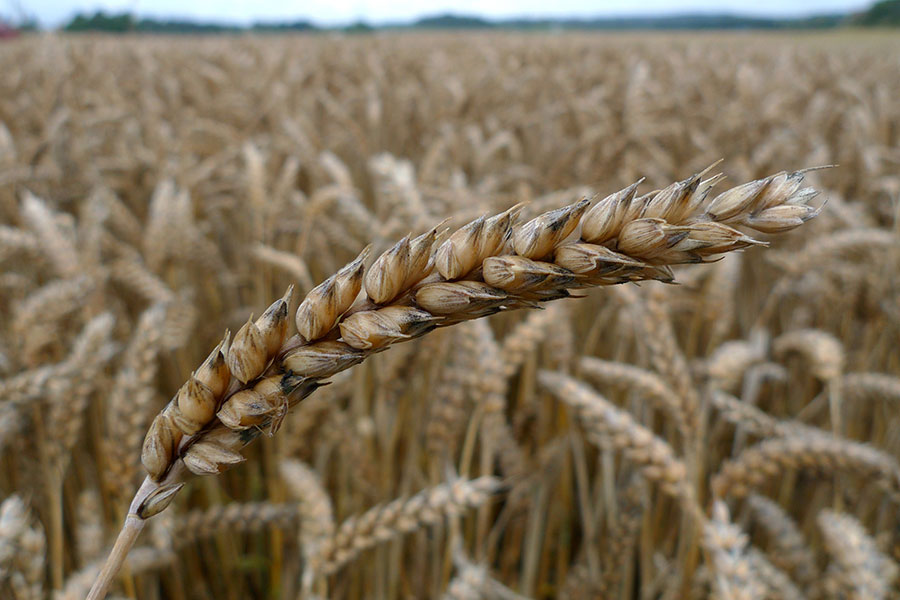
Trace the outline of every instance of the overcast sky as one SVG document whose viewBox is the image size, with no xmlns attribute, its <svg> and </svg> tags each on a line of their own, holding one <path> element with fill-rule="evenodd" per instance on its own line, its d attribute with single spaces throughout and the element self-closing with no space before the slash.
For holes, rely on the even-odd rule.
<svg viewBox="0 0 900 600">
<path fill-rule="evenodd" d="M 146 16 L 178 17 L 244 23 L 260 20 L 281 20 L 308 19 L 321 24 L 336 24 L 362 19 L 375 23 L 387 21 L 408 20 L 424 15 L 446 12 L 474 14 L 492 17 L 525 16 L 537 17 L 548 16 L 607 16 L 665 14 L 692 12 L 727 12 L 756 15 L 797 16 L 858 9 L 871 4 L 866 0 L 756 0 L 751 3 L 741 0 L 610 0 L 604 2 L 581 0 L 466 0 L 454 2 L 439 0 L 311 0 L 299 2 L 282 0 L 0 0 L 3 14 L 16 14 L 15 6 L 24 7 L 27 13 L 38 18 L 45 25 L 57 25 L 77 12 L 94 11 L 101 8 L 110 11 L 127 11 Z"/>
</svg>

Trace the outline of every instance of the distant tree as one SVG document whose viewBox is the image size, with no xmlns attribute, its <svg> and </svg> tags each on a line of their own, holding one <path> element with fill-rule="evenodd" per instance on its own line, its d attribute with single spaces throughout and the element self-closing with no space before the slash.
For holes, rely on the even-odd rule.
<svg viewBox="0 0 900 600">
<path fill-rule="evenodd" d="M 132 14 L 127 13 L 113 14 L 108 15 L 103 11 L 98 11 L 94 14 L 89 16 L 78 13 L 64 28 L 64 30 L 73 32 L 86 31 L 96 31 L 116 33 L 123 33 L 134 30 L 135 20 Z"/>
<path fill-rule="evenodd" d="M 255 31 L 264 32 L 290 32 L 315 31 L 320 29 L 311 22 L 306 20 L 299 20 L 291 22 L 257 22 L 252 25 L 251 29 Z"/>
<path fill-rule="evenodd" d="M 375 29 L 369 24 L 364 21 L 360 20 L 343 28 L 343 31 L 346 33 L 356 34 L 369 33 Z"/>
<path fill-rule="evenodd" d="M 139 19 L 135 24 L 134 29 L 139 32 L 146 33 L 153 33 L 176 34 L 184 33 L 193 34 L 210 34 L 236 32 L 243 31 L 240 27 L 218 23 L 208 23 L 180 20 Z"/>
<path fill-rule="evenodd" d="M 496 26 L 482 17 L 463 15 L 456 15 L 448 13 L 444 14 L 421 18 L 413 23 L 411 27 L 441 29 L 469 29 L 490 28 Z"/>
<path fill-rule="evenodd" d="M 858 16 L 854 22 L 857 24 L 867 26 L 900 26 L 900 0 L 884 0 L 875 4 L 868 10 Z"/>
</svg>

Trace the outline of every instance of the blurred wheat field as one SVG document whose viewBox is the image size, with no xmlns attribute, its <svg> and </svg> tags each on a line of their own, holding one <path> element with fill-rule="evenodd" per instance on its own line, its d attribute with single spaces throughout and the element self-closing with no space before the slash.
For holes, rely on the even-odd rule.
<svg viewBox="0 0 900 600">
<path fill-rule="evenodd" d="M 295 285 L 294 303 L 370 245 L 375 257 L 407 234 L 419 235 L 445 220 L 453 228 L 524 201 L 523 219 L 586 198 L 595 201 L 642 178 L 645 193 L 683 179 L 718 161 L 729 187 L 783 171 L 838 164 L 805 174 L 827 205 L 811 223 L 716 262 L 675 267 L 676 286 L 654 281 L 605 287 L 534 310 L 512 311 L 438 330 L 345 370 L 287 414 L 278 433 L 246 447 L 245 462 L 216 477 L 193 477 L 169 509 L 150 521 L 112 591 L 118 598 L 563 598 L 900 599 L 900 229 L 900 39 L 886 35 L 508 34 L 170 38 L 26 37 L 0 47 L 0 598 L 84 598 L 144 476 L 140 450 L 150 423 L 219 341 Z"/>
</svg>

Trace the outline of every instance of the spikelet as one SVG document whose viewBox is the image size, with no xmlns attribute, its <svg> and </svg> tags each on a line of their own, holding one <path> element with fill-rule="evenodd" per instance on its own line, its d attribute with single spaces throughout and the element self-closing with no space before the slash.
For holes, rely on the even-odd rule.
<svg viewBox="0 0 900 600">
<path fill-rule="evenodd" d="M 503 212 L 488 218 L 483 229 L 483 234 L 478 247 L 478 252 L 482 258 L 504 252 L 507 248 L 507 244 L 513 232 L 513 226 L 524 205 L 520 203 L 515 205 Z"/>
<path fill-rule="evenodd" d="M 472 281 L 460 281 L 458 282 L 441 282 L 425 284 L 416 292 L 416 303 L 425 310 L 436 315 L 452 315 L 457 318 L 461 317 L 475 318 L 487 315 L 500 309 L 508 295 L 503 291 L 484 283 Z"/>
<path fill-rule="evenodd" d="M 430 273 L 433 267 L 433 254 L 432 250 L 437 233 L 436 227 L 412 240 L 407 236 L 376 259 L 365 276 L 365 288 L 370 299 L 376 304 L 386 304 L 406 292 Z"/>
<path fill-rule="evenodd" d="M 135 513 L 142 519 L 147 519 L 158 514 L 167 508 L 184 485 L 184 483 L 179 483 L 161 486 L 154 490 L 141 502 Z"/>
<path fill-rule="evenodd" d="M 409 244 L 409 257 L 408 266 L 406 270 L 406 276 L 401 286 L 403 290 L 408 290 L 427 276 L 432 272 L 434 265 L 434 245 L 438 235 L 438 227 L 435 227 L 427 232 L 411 240 Z"/>
<path fill-rule="evenodd" d="M 736 222 L 761 232 L 770 234 L 786 232 L 799 226 L 821 213 L 822 207 L 817 209 L 806 204 L 818 194 L 813 188 L 799 188 L 803 180 L 802 172 L 787 173 L 783 172 L 760 181 L 764 183 L 759 190 L 753 191 L 750 183 L 735 189 L 747 188 L 747 196 L 754 195 L 750 202 L 750 210 L 743 209 L 727 219 L 720 216 L 715 220 Z"/>
<path fill-rule="evenodd" d="M 481 264 L 484 259 L 500 252 L 505 246 L 511 234 L 512 224 L 521 209 L 521 205 L 517 205 L 492 218 L 480 217 L 454 232 L 439 248 L 435 256 L 435 267 L 443 278 L 450 280 L 462 278 Z"/>
<path fill-rule="evenodd" d="M 302 346 L 291 351 L 284 356 L 282 363 L 289 372 L 306 377 L 315 378 L 326 378 L 360 363 L 365 357 L 365 353 L 342 341 L 321 341 L 313 344 Z"/>
<path fill-rule="evenodd" d="M 232 375 L 242 383 L 246 383 L 261 375 L 269 361 L 280 348 L 286 335 L 288 323 L 288 309 L 294 286 L 290 286 L 284 296 L 272 304 L 255 322 L 249 320 L 235 335 L 226 355 L 226 363 Z"/>
<path fill-rule="evenodd" d="M 627 255 L 647 260 L 658 258 L 689 235 L 691 228 L 670 225 L 661 219 L 637 219 L 627 223 L 621 230 L 617 243 L 617 250 Z"/>
<path fill-rule="evenodd" d="M 435 258 L 435 266 L 441 276 L 448 280 L 453 280 L 463 277 L 481 263 L 482 258 L 478 250 L 481 243 L 485 226 L 486 218 L 482 216 L 454 232 L 438 249 Z"/>
<path fill-rule="evenodd" d="M 799 226 L 818 215 L 822 209 L 804 205 L 782 205 L 767 209 L 757 214 L 749 215 L 742 220 L 742 224 L 763 233 L 774 234 L 789 231 Z"/>
<path fill-rule="evenodd" d="M 242 383 L 246 383 L 258 377 L 263 371 L 268 361 L 266 341 L 258 327 L 252 320 L 248 320 L 236 333 L 226 355 L 226 362 L 233 377 Z"/>
<path fill-rule="evenodd" d="M 184 464 L 191 472 L 198 475 L 217 474 L 229 467 L 245 460 L 238 451 L 245 445 L 245 437 L 239 432 L 223 427 L 219 427 L 203 435 L 202 439 L 188 448 L 183 457 Z"/>
<path fill-rule="evenodd" d="M 755 211 L 762 211 L 783 204 L 796 204 L 804 201 L 815 195 L 815 191 L 809 188 L 801 190 L 801 186 L 804 178 L 802 171 L 788 173 L 782 172 L 771 176 L 764 180 L 766 184 L 757 195 L 756 201 L 751 208 Z"/>
<path fill-rule="evenodd" d="M 395 342 L 419 336 L 434 328 L 439 319 L 427 312 L 413 307 L 397 306 L 389 306 L 377 310 L 363 311 L 352 314 L 340 323 L 341 339 L 351 347 L 361 350 L 376 350 L 387 346 Z"/>
<path fill-rule="evenodd" d="M 297 309 L 295 320 L 298 333 L 307 341 L 315 340 L 325 335 L 336 325 L 339 318 L 354 302 L 362 287 L 365 262 L 370 252 L 370 247 L 366 247 L 353 261 L 310 291 Z"/>
<path fill-rule="evenodd" d="M 629 267 L 643 267 L 644 263 L 633 258 L 599 245 L 584 243 L 576 243 L 559 246 L 555 251 L 553 262 L 557 265 L 574 273 L 593 276 L 606 275 L 617 272 Z"/>
<path fill-rule="evenodd" d="M 216 415 L 223 424 L 232 429 L 241 430 L 256 426 L 260 426 L 285 407 L 287 399 L 281 384 L 282 380 L 281 374 L 261 379 L 252 389 L 244 389 L 239 391 L 226 400 Z"/>
<path fill-rule="evenodd" d="M 186 434 L 191 435 L 195 434 L 207 424 L 215 413 L 218 400 L 212 390 L 192 375 L 188 380 L 179 390 L 175 397 L 174 401 L 177 411 L 173 413 L 172 420 L 179 430 Z"/>
<path fill-rule="evenodd" d="M 704 256 L 734 251 L 754 245 L 766 245 L 725 224 L 713 222 L 692 223 L 687 236 L 672 247 L 672 251 L 694 252 Z"/>
<path fill-rule="evenodd" d="M 288 328 L 288 315 L 294 286 L 290 285 L 282 298 L 276 301 L 268 307 L 255 323 L 263 341 L 266 352 L 267 361 L 274 357 L 284 342 Z"/>
<path fill-rule="evenodd" d="M 578 227 L 581 217 L 589 206 L 589 201 L 585 199 L 571 205 L 547 212 L 533 219 L 521 226 L 515 228 L 512 239 L 513 248 L 519 256 L 532 259 L 540 259 L 546 257 Z"/>
<path fill-rule="evenodd" d="M 712 220 L 726 222 L 750 211 L 756 203 L 761 191 L 770 184 L 770 179 L 762 179 L 743 184 L 730 189 L 720 194 L 709 203 L 706 213 Z"/>
<path fill-rule="evenodd" d="M 230 337 L 230 333 L 226 332 L 224 338 L 213 350 L 207 358 L 195 372 L 192 376 L 208 388 L 216 398 L 220 398 L 225 393 L 231 378 L 231 373 L 226 362 L 226 355 Z"/>
<path fill-rule="evenodd" d="M 484 262 L 483 276 L 486 283 L 510 293 L 515 293 L 524 297 L 527 293 L 551 290 L 565 286 L 575 281 L 576 277 L 574 273 L 550 263 L 540 262 L 517 256 L 499 256 L 487 258 Z"/>
<path fill-rule="evenodd" d="M 304 399 L 322 385 L 318 380 L 290 373 L 283 375 L 277 374 L 258 381 L 252 390 L 245 389 L 238 392 L 226 401 L 218 415 L 222 424 L 237 431 L 253 430 L 258 433 L 264 430 L 267 436 L 274 435 L 280 427 L 290 407 Z M 249 442 L 257 433 L 253 433 L 244 442 Z"/>
<path fill-rule="evenodd" d="M 384 304 L 395 298 L 404 291 L 403 285 L 406 280 L 410 262 L 410 251 L 409 236 L 406 236 L 374 261 L 365 276 L 365 288 L 368 295 L 375 304 Z"/>
<path fill-rule="evenodd" d="M 605 198 L 590 209 L 584 216 L 582 220 L 582 240 L 594 244 L 600 244 L 606 241 L 617 237 L 624 223 L 624 216 L 633 200 L 639 181 Z"/>
<path fill-rule="evenodd" d="M 172 463 L 176 447 L 182 436 L 181 431 L 177 429 L 171 419 L 171 407 L 175 405 L 170 404 L 167 408 L 155 417 L 145 437 L 142 448 L 141 461 L 144 467 L 153 479 L 159 479 L 166 471 Z"/>
<path fill-rule="evenodd" d="M 705 199 L 705 190 L 709 190 L 707 186 L 701 187 L 701 174 L 695 174 L 684 180 L 673 183 L 656 193 L 644 206 L 641 218 L 659 218 L 672 223 L 680 222 L 691 216 Z"/>
</svg>

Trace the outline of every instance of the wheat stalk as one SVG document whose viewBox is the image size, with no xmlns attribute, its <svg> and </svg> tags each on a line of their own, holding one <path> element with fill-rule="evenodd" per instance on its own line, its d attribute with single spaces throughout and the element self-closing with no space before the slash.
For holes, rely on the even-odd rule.
<svg viewBox="0 0 900 600">
<path fill-rule="evenodd" d="M 480 217 L 456 231 L 436 248 L 437 228 L 415 238 L 404 237 L 364 270 L 368 249 L 340 271 L 309 292 L 296 312 L 297 334 L 288 338 L 288 312 L 292 288 L 254 321 L 250 320 L 230 339 L 226 336 L 153 422 L 146 437 L 141 459 L 149 474 L 133 500 L 123 530 L 89 598 L 102 597 L 146 519 L 165 509 L 182 486 L 185 473 L 214 474 L 243 460 L 239 450 L 266 429 L 275 432 L 289 407 L 312 393 L 325 379 L 398 342 L 416 338 L 433 329 L 511 309 L 537 306 L 544 302 L 571 296 L 569 290 L 651 279 L 672 281 L 671 265 L 704 262 L 719 254 L 761 244 L 732 226 L 744 226 L 766 234 L 792 230 L 820 212 L 806 204 L 816 191 L 802 187 L 803 173 L 782 173 L 731 188 L 709 201 L 710 190 L 723 177 L 698 174 L 653 193 L 636 197 L 637 183 L 589 207 L 587 199 L 543 214 L 517 225 L 518 206 L 490 218 Z M 170 230 L 163 225 L 185 216 L 189 202 L 169 185 L 162 185 L 151 204 L 154 237 L 146 237 L 147 253 L 158 264 L 196 234 L 175 241 L 171 236 L 185 227 L 185 222 Z M 581 238 L 568 241 L 577 231 Z M 356 301 L 363 287 L 366 295 Z"/>
</svg>

